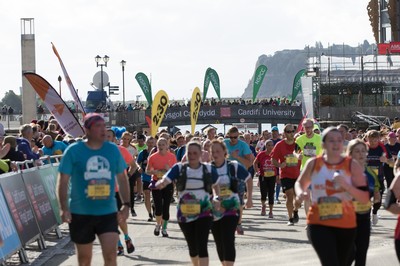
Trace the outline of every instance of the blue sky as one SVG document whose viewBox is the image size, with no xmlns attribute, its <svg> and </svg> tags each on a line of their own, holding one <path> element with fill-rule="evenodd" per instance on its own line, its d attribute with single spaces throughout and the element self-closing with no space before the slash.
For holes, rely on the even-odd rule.
<svg viewBox="0 0 400 266">
<path fill-rule="evenodd" d="M 152 77 L 153 96 L 158 89 L 164 89 L 172 99 L 190 98 L 193 89 L 197 86 L 202 90 L 204 74 L 208 67 L 214 68 L 220 76 L 222 97 L 239 97 L 253 74 L 257 58 L 263 54 L 272 54 L 276 51 L 284 49 L 301 49 L 308 45 L 314 45 L 316 41 L 321 41 L 325 47 L 330 43 L 356 45 L 366 39 L 372 44 L 374 40 L 366 9 L 368 1 L 362 0 L 351 1 L 343 0 L 282 0 L 278 1 L 266 0 L 205 0 L 199 1 L 189 0 L 158 0 L 154 1 L 118 0 L 109 1 L 103 0 L 57 1 L 43 0 L 38 1 L 22 0 L 18 1 L 0 1 L 0 46 L 2 51 L 0 97 L 7 91 L 13 89 L 18 95 L 21 84 L 21 39 L 20 18 L 35 18 L 36 56 L 36 72 L 47 79 L 54 87 L 58 88 L 58 76 L 62 74 L 59 64 L 51 48 L 51 41 L 55 44 L 61 56 L 80 97 L 85 98 L 94 74 L 99 71 L 94 60 L 95 55 L 107 55 L 111 58 L 106 69 L 112 85 L 119 85 L 122 91 L 122 71 L 119 61 L 123 60 L 127 61 L 125 72 L 126 100 L 132 100 L 142 93 L 134 77 L 137 72 L 143 72 Z M 62 95 L 65 100 L 72 99 L 63 81 L 62 86 Z M 112 100 L 122 100 L 122 92 L 117 96 L 112 96 Z M 215 96 L 215 92 L 210 88 L 208 96 Z"/>
</svg>

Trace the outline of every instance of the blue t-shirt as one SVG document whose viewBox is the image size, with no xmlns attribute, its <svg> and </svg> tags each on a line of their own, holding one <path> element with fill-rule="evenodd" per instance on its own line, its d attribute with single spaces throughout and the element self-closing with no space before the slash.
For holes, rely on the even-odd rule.
<svg viewBox="0 0 400 266">
<path fill-rule="evenodd" d="M 145 168 L 146 170 L 149 154 L 149 153 L 147 149 L 140 151 L 137 158 L 137 162 L 143 170 L 141 176 L 142 181 L 149 182 L 151 181 L 151 175 L 149 175 L 145 173 Z"/>
<path fill-rule="evenodd" d="M 43 146 L 42 149 L 44 155 L 52 156 L 53 155 L 59 155 L 63 154 L 67 146 L 64 142 L 60 141 L 55 141 L 54 139 L 53 144 L 54 145 L 50 148 Z M 48 163 L 48 161 L 44 159 L 44 163 Z M 52 162 L 55 162 L 54 158 L 53 160 L 52 158 Z"/>
<path fill-rule="evenodd" d="M 238 142 L 236 145 L 232 146 L 229 139 L 225 139 L 224 141 L 226 146 L 228 150 L 229 159 L 232 160 L 236 160 L 235 158 L 231 157 L 231 153 L 237 150 L 238 152 L 238 156 L 243 157 L 246 155 L 247 155 L 252 153 L 248 144 L 245 142 L 241 140 L 238 140 Z"/>
<path fill-rule="evenodd" d="M 77 142 L 69 146 L 66 150 L 59 166 L 59 172 L 70 176 L 70 185 L 71 191 L 69 199 L 69 204 L 71 213 L 85 215 L 104 215 L 117 212 L 117 208 L 115 194 L 116 175 L 124 172 L 127 166 L 117 146 L 110 142 L 104 142 L 102 147 L 96 150 L 90 149 L 85 142 Z"/>
</svg>

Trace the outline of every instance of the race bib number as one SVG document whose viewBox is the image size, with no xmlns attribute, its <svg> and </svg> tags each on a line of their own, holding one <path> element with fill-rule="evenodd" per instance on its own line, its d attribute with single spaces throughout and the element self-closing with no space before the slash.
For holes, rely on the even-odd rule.
<svg viewBox="0 0 400 266">
<path fill-rule="evenodd" d="M 320 197 L 318 201 L 318 207 L 320 220 L 337 219 L 339 219 L 343 217 L 343 210 L 342 203 L 340 199 L 336 197 Z"/>
<path fill-rule="evenodd" d="M 353 201 L 353 205 L 355 209 L 355 212 L 359 214 L 369 213 L 371 208 L 371 203 L 369 202 L 366 204 L 361 203 L 357 201 Z"/>
<path fill-rule="evenodd" d="M 288 167 L 292 166 L 296 166 L 298 163 L 298 161 L 297 157 L 296 157 L 292 155 L 288 155 L 285 159 L 286 164 Z"/>
<path fill-rule="evenodd" d="M 264 177 L 270 177 L 275 176 L 275 171 L 273 170 L 267 170 L 265 171 L 264 172 Z"/>
<path fill-rule="evenodd" d="M 231 196 L 233 192 L 227 187 L 221 187 L 220 190 L 219 196 L 223 198 L 227 198 Z"/>
<path fill-rule="evenodd" d="M 110 195 L 110 185 L 108 184 L 98 183 L 94 182 L 94 183 L 89 184 L 87 188 L 87 194 L 88 198 L 95 200 L 96 199 L 107 199 Z"/>
<path fill-rule="evenodd" d="M 180 208 L 183 215 L 187 216 L 191 216 L 200 214 L 201 210 L 200 205 L 199 203 L 184 203 L 180 205 Z"/>
</svg>

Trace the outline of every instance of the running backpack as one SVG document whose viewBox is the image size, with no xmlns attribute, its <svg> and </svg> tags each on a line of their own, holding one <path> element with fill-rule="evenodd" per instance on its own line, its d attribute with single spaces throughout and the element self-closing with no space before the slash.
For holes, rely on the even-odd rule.
<svg viewBox="0 0 400 266">
<path fill-rule="evenodd" d="M 187 173 L 188 163 L 182 163 L 179 176 L 177 179 L 176 186 L 177 191 L 181 192 L 185 190 L 186 186 L 187 178 Z M 203 169 L 203 174 L 204 190 L 208 193 L 212 194 L 212 185 L 213 183 L 211 174 L 208 170 L 206 165 L 205 164 L 201 164 Z"/>
<path fill-rule="evenodd" d="M 235 167 L 235 165 L 232 161 L 228 160 L 226 161 L 227 163 L 228 170 L 227 172 L 230 179 L 230 190 L 235 193 L 238 193 L 239 180 L 237 177 L 237 164 Z M 215 163 L 213 161 L 212 163 L 215 167 Z"/>
</svg>

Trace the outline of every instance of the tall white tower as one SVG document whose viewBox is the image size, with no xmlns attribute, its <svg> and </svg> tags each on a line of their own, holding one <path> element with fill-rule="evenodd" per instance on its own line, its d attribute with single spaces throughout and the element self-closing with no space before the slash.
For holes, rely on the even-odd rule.
<svg viewBox="0 0 400 266">
<path fill-rule="evenodd" d="M 35 45 L 34 22 L 34 18 L 21 18 L 21 55 L 22 77 L 22 105 L 23 123 L 30 123 L 33 119 L 37 119 L 36 100 L 36 92 L 28 81 L 23 75 L 24 73 L 29 72 L 36 72 L 35 55 Z"/>
</svg>

